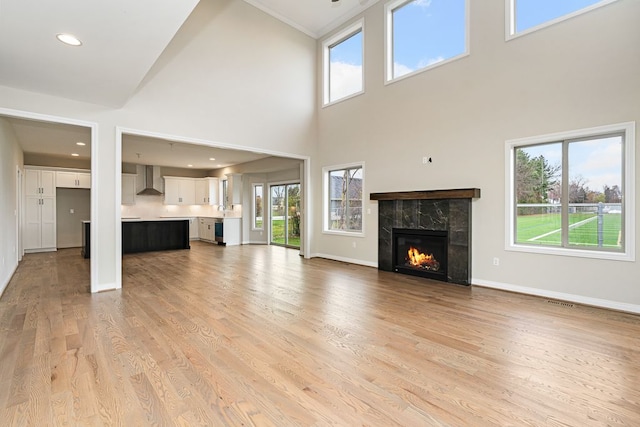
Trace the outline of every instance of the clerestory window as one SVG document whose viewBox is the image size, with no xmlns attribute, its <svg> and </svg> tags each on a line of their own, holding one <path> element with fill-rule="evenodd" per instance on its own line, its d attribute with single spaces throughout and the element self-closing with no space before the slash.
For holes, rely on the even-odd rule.
<svg viewBox="0 0 640 427">
<path fill-rule="evenodd" d="M 386 81 L 390 82 L 446 63 L 468 54 L 468 0 L 396 0 L 385 5 L 386 25 Z"/>
</svg>

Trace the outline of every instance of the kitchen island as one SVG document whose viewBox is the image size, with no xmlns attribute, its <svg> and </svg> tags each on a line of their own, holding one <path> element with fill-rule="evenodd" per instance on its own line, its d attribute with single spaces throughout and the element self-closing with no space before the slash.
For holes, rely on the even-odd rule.
<svg viewBox="0 0 640 427">
<path fill-rule="evenodd" d="M 190 249 L 189 240 L 189 219 L 179 219 L 160 218 L 152 220 L 132 219 L 122 219 L 122 254 L 153 251 L 187 249 Z M 83 235 L 82 241 L 83 243 L 82 253 L 85 258 L 90 258 L 90 221 L 83 221 L 82 227 Z"/>
</svg>

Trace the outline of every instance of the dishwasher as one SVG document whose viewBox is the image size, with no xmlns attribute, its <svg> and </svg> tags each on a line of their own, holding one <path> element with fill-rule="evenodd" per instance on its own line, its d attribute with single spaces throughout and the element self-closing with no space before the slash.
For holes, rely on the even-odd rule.
<svg viewBox="0 0 640 427">
<path fill-rule="evenodd" d="M 221 221 L 217 221 L 215 224 L 215 235 L 214 233 L 215 241 L 220 245 L 224 245 L 223 236 L 223 227 L 224 223 Z"/>
</svg>

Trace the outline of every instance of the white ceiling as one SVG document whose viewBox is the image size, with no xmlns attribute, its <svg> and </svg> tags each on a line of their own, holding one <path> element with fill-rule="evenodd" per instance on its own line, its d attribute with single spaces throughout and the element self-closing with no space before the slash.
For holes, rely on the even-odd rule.
<svg viewBox="0 0 640 427">
<path fill-rule="evenodd" d="M 380 0 L 340 0 L 334 3 L 330 0 L 244 0 L 249 3 L 282 21 L 315 38 L 319 38 L 331 31 L 379 1 Z"/>
<path fill-rule="evenodd" d="M 122 107 L 134 93 L 142 80 L 196 6 L 200 0 L 65 0 L 61 1 L 41 0 L 1 0 L 0 5 L 0 85 L 114 107 Z M 326 0 L 244 0 L 316 39 L 379 0 L 341 0 L 336 3 Z M 67 46 L 55 39 L 57 33 L 72 33 L 84 43 L 79 47 Z"/>
<path fill-rule="evenodd" d="M 126 103 L 184 22 L 197 6 L 199 0 L 0 0 L 0 85 L 118 108 Z M 252 5 L 314 38 L 319 38 L 379 0 L 341 0 L 336 3 L 326 0 L 244 0 Z M 168 142 L 159 143 L 149 138 L 126 136 L 123 145 L 123 161 L 127 162 L 182 167 L 191 164 L 198 168 L 210 168 L 209 156 L 216 158 L 215 164 L 228 165 L 250 161 L 266 156 L 245 152 L 198 147 L 182 148 L 186 144 L 174 144 L 174 152 L 167 152 Z M 90 156 L 90 130 L 83 127 L 10 118 L 24 152 L 63 156 L 78 153 L 82 159 Z M 84 43 L 79 47 L 66 46 L 56 39 L 57 33 L 72 33 Z M 76 146 L 78 140 L 87 143 L 84 147 Z M 139 162 L 135 153 L 146 156 Z"/>
<path fill-rule="evenodd" d="M 245 151 L 216 148 L 200 145 L 188 144 L 156 138 L 125 134 L 123 138 L 122 149 L 122 162 L 127 163 L 211 170 L 270 157 L 269 155 Z M 90 159 L 91 151 L 91 134 L 89 128 L 78 126 L 5 117 L 11 123 L 24 153 L 35 153 L 55 157 L 71 158 L 72 153 L 78 154 L 77 159 Z M 79 146 L 76 142 L 83 142 L 85 146 Z"/>
<path fill-rule="evenodd" d="M 122 154 L 123 162 L 127 163 L 211 170 L 265 158 L 271 156 L 264 154 L 260 154 L 247 151 L 234 150 L 182 143 L 166 140 L 135 135 L 123 135 Z"/>
<path fill-rule="evenodd" d="M 0 9 L 0 85 L 115 107 L 121 107 L 130 97 L 196 5 L 199 0 L 111 0 L 107 1 L 91 0 L 1 0 Z M 81 47 L 74 47 L 63 44 L 56 39 L 57 33 L 72 33 L 84 43 Z"/>
</svg>

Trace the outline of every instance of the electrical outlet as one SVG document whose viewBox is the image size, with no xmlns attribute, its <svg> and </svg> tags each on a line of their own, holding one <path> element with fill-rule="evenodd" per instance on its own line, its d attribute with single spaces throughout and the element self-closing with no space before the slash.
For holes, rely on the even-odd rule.
<svg viewBox="0 0 640 427">
<path fill-rule="evenodd" d="M 70 209 L 69 213 L 72 214 L 76 213 L 75 212 L 74 209 Z"/>
<path fill-rule="evenodd" d="M 500 259 L 498 257 L 494 257 L 493 260 L 493 265 L 495 266 L 499 266 L 500 262 Z"/>
<path fill-rule="evenodd" d="M 428 164 L 429 162 L 429 158 L 428 156 L 424 156 L 423 158 L 422 156 L 422 164 Z"/>
<path fill-rule="evenodd" d="M 371 209 L 369 208 L 367 208 L 367 214 L 370 215 L 371 213 Z"/>
</svg>

